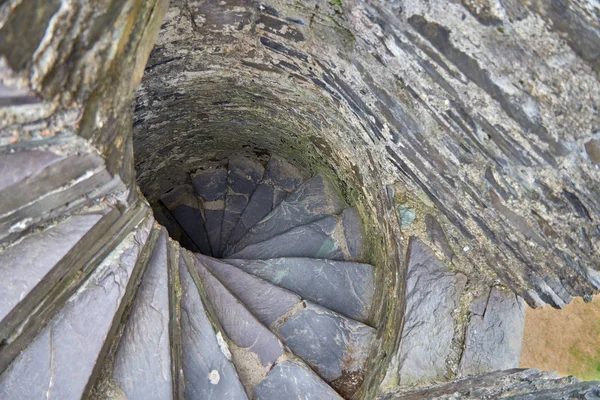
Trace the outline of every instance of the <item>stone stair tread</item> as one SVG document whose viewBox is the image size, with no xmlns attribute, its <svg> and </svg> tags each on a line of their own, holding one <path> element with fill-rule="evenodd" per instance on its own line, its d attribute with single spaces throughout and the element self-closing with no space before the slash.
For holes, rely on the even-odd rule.
<svg viewBox="0 0 600 400">
<path fill-rule="evenodd" d="M 343 399 L 334 390 L 309 368 L 298 362 L 286 360 L 275 365 L 264 380 L 254 389 L 254 399 L 259 400 L 302 399 L 309 400 Z"/>
<path fill-rule="evenodd" d="M 231 355 L 221 333 L 214 328 L 207 315 L 196 285 L 182 259 L 179 264 L 179 273 L 181 289 L 181 311 L 182 361 L 185 391 L 183 396 L 187 399 L 248 399 L 234 367 L 231 362 Z"/>
<path fill-rule="evenodd" d="M 229 258 L 252 259 L 264 259 L 284 257 L 300 257 L 326 259 L 344 261 L 355 261 L 362 251 L 362 237 L 359 232 L 351 232 L 350 238 L 353 242 L 352 246 L 347 239 L 346 226 L 348 221 L 354 221 L 346 214 L 354 214 L 354 209 L 346 209 L 342 214 L 335 216 L 329 216 L 305 225 L 297 227 L 261 242 L 251 244 L 226 257 Z M 351 228 L 355 225 L 351 223 Z"/>
<path fill-rule="evenodd" d="M 136 295 L 121 338 L 114 360 L 112 375 L 114 381 L 119 384 L 129 400 L 154 398 L 169 399 L 173 396 L 171 365 L 169 325 L 169 282 L 167 260 L 167 236 L 165 228 L 162 228 L 151 258 Z"/>
<path fill-rule="evenodd" d="M 190 185 L 178 185 L 168 192 L 162 195 L 160 200 L 167 208 L 173 217 L 199 250 L 205 254 L 212 254 L 208 236 L 205 228 L 201 205 L 199 199 Z"/>
<path fill-rule="evenodd" d="M 51 152 L 34 150 L 35 151 L 24 151 L 13 153 L 9 153 L 0 155 L 0 191 L 4 190 L 12 185 L 40 172 L 41 170 L 63 159 L 65 157 Z"/>
<path fill-rule="evenodd" d="M 262 180 L 256 188 L 249 202 L 241 216 L 229 240 L 230 246 L 242 239 L 251 228 L 265 217 L 305 180 L 304 176 L 294 167 L 284 160 L 276 156 L 272 156 L 269 160 Z"/>
<path fill-rule="evenodd" d="M 346 316 L 361 322 L 367 322 L 375 288 L 374 266 L 368 264 L 309 258 L 297 258 L 291 257 L 260 260 L 226 259 L 222 261 L 233 265 L 249 273 L 295 293 L 303 298 Z"/>
<path fill-rule="evenodd" d="M 0 379 L 0 398 L 11 399 L 78 399 L 84 397 L 90 379 L 95 369 L 99 366 L 103 348 L 113 325 L 121 319 L 118 313 L 130 285 L 138 257 L 148 237 L 153 221 L 149 219 L 123 240 L 92 274 L 59 312 L 11 364 Z"/>
<path fill-rule="evenodd" d="M 220 256 L 221 240 L 221 233 L 225 204 L 225 200 L 227 189 L 227 167 L 222 165 L 217 165 L 212 168 L 196 171 L 191 177 L 193 187 L 201 200 L 205 218 L 205 225 L 212 251 L 214 256 Z"/>
<path fill-rule="evenodd" d="M 233 156 L 229 160 L 227 179 L 227 192 L 225 202 L 225 207 L 221 231 L 221 252 L 225 251 L 231 236 L 241 216 L 258 184 L 264 175 L 264 167 L 257 159 L 245 156 Z"/>
<path fill-rule="evenodd" d="M 55 226 L 36 234 L 32 235 L 9 247 L 0 254 L 0 272 L 3 276 L 0 293 L 0 320 L 4 321 L 5 317 L 44 280 L 52 280 L 49 275 L 53 269 L 59 262 L 76 244 L 102 217 L 102 213 L 91 213 L 72 216 Z M 57 280 L 61 278 L 56 276 L 53 280 Z"/>
<path fill-rule="evenodd" d="M 196 255 L 201 262 L 216 276 L 227 289 L 240 300 L 249 311 L 261 321 L 264 325 L 268 327 L 291 310 L 300 303 L 301 298 L 295 294 L 287 290 L 274 285 L 262 279 L 247 273 L 240 269 L 232 265 L 201 255 Z"/>
<path fill-rule="evenodd" d="M 199 259 L 193 256 L 194 266 L 199 275 L 207 294 L 208 300 L 227 336 L 232 342 L 232 349 L 234 363 L 242 381 L 247 390 L 251 390 L 254 386 L 264 378 L 272 366 L 283 353 L 283 346 L 279 339 L 254 316 L 203 264 Z"/>
<path fill-rule="evenodd" d="M 301 185 L 264 218 L 251 228 L 247 234 L 235 245 L 224 254 L 229 257 L 236 252 L 251 244 L 262 242 L 299 226 L 305 225 L 323 218 L 329 215 L 337 215 L 343 210 L 343 202 L 337 195 L 332 185 L 321 175 L 316 175 Z"/>
<path fill-rule="evenodd" d="M 304 301 L 304 307 L 288 317 L 276 330 L 280 338 L 290 350 L 304 361 L 337 390 L 344 396 L 352 391 L 351 382 L 358 386 L 362 382 L 363 370 L 371 345 L 376 333 L 375 329 L 355 320 L 350 319 L 316 304 Z"/>
</svg>

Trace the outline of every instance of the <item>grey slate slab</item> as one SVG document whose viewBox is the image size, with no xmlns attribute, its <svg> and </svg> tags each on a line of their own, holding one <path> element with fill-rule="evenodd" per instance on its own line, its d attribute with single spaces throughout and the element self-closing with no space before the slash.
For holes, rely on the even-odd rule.
<svg viewBox="0 0 600 400">
<path fill-rule="evenodd" d="M 305 307 L 292 315 L 281 325 L 277 329 L 282 340 L 291 350 L 295 354 L 301 358 L 321 376 L 329 382 L 350 375 L 361 375 L 375 333 L 374 329 L 357 321 L 352 320 L 318 305 L 305 302 Z"/>
<path fill-rule="evenodd" d="M 513 293 L 509 291 L 492 288 L 488 296 L 483 296 L 475 300 L 470 309 L 470 318 L 466 333 L 465 346 L 459 368 L 460 375 L 470 375 L 505 369 L 516 368 L 519 364 L 522 342 L 525 316 L 524 301 Z"/>
<path fill-rule="evenodd" d="M 238 251 L 251 244 L 262 242 L 299 226 L 306 225 L 330 215 L 338 215 L 344 207 L 343 201 L 339 198 L 330 182 L 321 175 L 317 175 L 304 183 L 285 200 L 280 203 L 274 210 L 259 222 L 234 246 L 225 254 L 229 258 Z"/>
<path fill-rule="evenodd" d="M 227 167 L 219 165 L 213 168 L 197 171 L 191 176 L 193 188 L 201 200 L 205 218 L 205 227 L 214 257 L 220 257 L 221 237 L 221 230 L 225 205 L 225 200 L 227 188 Z"/>
<path fill-rule="evenodd" d="M 347 244 L 344 224 L 350 219 L 345 217 L 346 213 L 354 214 L 353 209 L 346 209 L 340 216 L 329 216 L 309 224 L 297 227 L 265 241 L 249 245 L 228 257 L 229 258 L 256 259 L 264 259 L 282 257 L 299 257 L 318 258 L 345 261 L 355 261 L 357 256 L 362 253 L 362 237 L 359 230 L 352 232 L 353 247 Z M 359 242 L 361 247 L 356 246 Z"/>
<path fill-rule="evenodd" d="M 267 215 L 271 212 L 273 203 L 273 189 L 268 185 L 260 183 L 255 189 L 250 200 L 239 219 L 233 231 L 229 240 L 229 246 L 233 245 L 243 238 L 250 229 Z"/>
<path fill-rule="evenodd" d="M 189 399 L 229 399 L 233 400 L 247 399 L 246 393 L 230 360 L 231 356 L 221 333 L 214 328 L 207 315 L 196 285 L 189 273 L 185 264 L 182 260 L 179 266 L 179 272 L 181 288 L 181 324 L 183 367 L 183 374 L 185 381 L 185 386 L 184 398 Z"/>
<path fill-rule="evenodd" d="M 320 400 L 343 399 L 317 375 L 307 367 L 297 362 L 287 360 L 275 365 L 264 380 L 255 388 L 254 395 L 256 400 L 272 400 L 291 399 Z"/>
<path fill-rule="evenodd" d="M 94 225 L 102 216 L 99 212 L 73 216 L 56 226 L 26 238 L 20 242 L 8 248 L 0 254 L 0 273 L 2 277 L 0 284 L 0 320 L 4 319 L 12 309 L 36 287 L 53 268 Z"/>
<path fill-rule="evenodd" d="M 248 157 L 236 156 L 229 159 L 227 182 L 227 192 L 222 226 L 221 231 L 221 250 L 224 251 L 237 224 L 252 195 L 263 176 L 264 172 L 264 167 L 258 160 Z"/>
<path fill-rule="evenodd" d="M 298 294 L 304 299 L 311 301 L 351 318 L 366 323 L 372 301 L 375 287 L 374 282 L 374 266 L 367 264 L 320 259 L 302 258 L 275 258 L 263 260 L 226 259 L 222 261 L 235 265 L 245 271 Z"/>
<path fill-rule="evenodd" d="M 80 289 L 22 353 L 15 360 L 0 379 L 0 399 L 51 399 L 64 400 L 81 398 L 99 357 L 100 353 L 124 296 L 137 259 L 150 231 L 152 221 L 149 221 L 127 236 L 93 273 Z"/>
<path fill-rule="evenodd" d="M 169 328 L 169 283 L 167 259 L 167 236 L 166 231 L 163 227 L 148 266 L 138 290 L 114 359 L 112 378 L 120 385 L 129 400 L 154 398 L 167 399 L 173 398 Z"/>
<path fill-rule="evenodd" d="M 283 346 L 276 336 L 257 320 L 243 304 L 220 282 L 209 271 L 199 260 L 195 259 L 195 266 L 201 278 L 209 300 L 215 313 L 228 337 L 238 346 L 256 355 L 262 366 L 269 368 L 283 353 Z"/>
<path fill-rule="evenodd" d="M 450 353 L 455 324 L 452 313 L 457 306 L 466 281 L 464 275 L 457 275 L 447 270 L 437 259 L 431 249 L 418 239 L 413 237 L 410 241 L 409 248 L 409 257 L 407 275 L 405 320 L 403 329 L 401 346 L 398 356 L 400 363 L 399 376 L 401 384 L 406 385 L 431 382 L 443 378 L 446 373 L 446 359 Z"/>
<path fill-rule="evenodd" d="M 240 269 L 232 265 L 207 257 L 200 255 L 196 255 L 226 287 L 232 293 L 244 304 L 246 308 L 268 327 L 278 319 L 287 313 L 300 303 L 301 299 L 299 296 L 257 277 L 247 273 Z"/>
<path fill-rule="evenodd" d="M 0 155 L 0 191 L 28 177 L 37 173 L 46 167 L 64 158 L 64 157 L 51 152 L 43 151 L 22 151 L 20 152 L 4 154 Z"/>
<path fill-rule="evenodd" d="M 308 179 L 307 175 L 303 173 L 284 159 L 277 156 L 271 156 L 266 168 L 264 177 L 262 183 L 266 184 L 273 188 L 273 209 L 277 206 L 301 185 L 304 181 Z"/>
</svg>

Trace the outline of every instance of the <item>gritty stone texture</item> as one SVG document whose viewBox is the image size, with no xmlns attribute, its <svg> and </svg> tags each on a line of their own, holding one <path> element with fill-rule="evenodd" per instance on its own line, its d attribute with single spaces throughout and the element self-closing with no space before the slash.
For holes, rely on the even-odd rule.
<svg viewBox="0 0 600 400">
<path fill-rule="evenodd" d="M 228 263 L 235 265 L 245 271 L 296 293 L 305 299 L 356 320 L 366 323 L 375 289 L 373 265 L 329 260 L 290 257 L 260 260 L 224 259 Z"/>
<path fill-rule="evenodd" d="M 254 390 L 254 398 L 258 400 L 273 400 L 299 398 L 307 400 L 341 399 L 337 393 L 317 376 L 314 372 L 305 366 L 293 361 L 285 361 L 275 365 L 264 380 Z"/>
<path fill-rule="evenodd" d="M 497 370 L 516 368 L 519 363 L 523 334 L 525 313 L 523 300 L 517 297 L 514 293 L 493 288 L 489 294 L 475 300 L 470 307 L 470 320 L 467 328 L 465 346 L 461 360 L 459 370 L 462 375 L 471 375 L 484 373 Z"/>
<path fill-rule="evenodd" d="M 85 214 L 71 217 L 61 224 L 34 235 L 28 237 L 0 253 L 0 272 L 2 279 L 0 294 L 0 320 L 4 320 L 10 312 L 42 282 L 55 266 L 92 227 L 101 218 L 101 214 Z M 60 277 L 45 279 L 57 281 Z"/>
<path fill-rule="evenodd" d="M 167 237 L 166 230 L 162 228 L 158 241 L 155 246 L 153 254 L 138 290 L 114 359 L 112 378 L 118 383 L 129 400 L 154 398 L 173 399 L 173 387 L 171 371 L 171 354 L 169 328 L 169 299 L 167 255 Z"/>
<path fill-rule="evenodd" d="M 375 332 L 373 328 L 356 321 L 349 319 L 315 304 L 305 302 L 304 307 L 290 316 L 277 330 L 284 343 L 298 356 L 306 362 L 322 377 L 330 383 L 341 378 L 351 375 L 362 375 L 364 366 Z"/>
<path fill-rule="evenodd" d="M 225 287 L 243 303 L 245 307 L 267 327 L 289 312 L 300 303 L 301 298 L 293 293 L 272 284 L 264 280 L 249 274 L 234 266 L 208 257 L 197 255 L 198 259 L 221 281 Z"/>
<path fill-rule="evenodd" d="M 185 399 L 230 399 L 234 400 L 247 399 L 244 389 L 230 360 L 231 354 L 223 352 L 217 340 L 217 335 L 221 334 L 213 326 L 207 315 L 197 288 L 184 263 L 180 263 L 179 269 L 181 288 L 181 322 L 183 369 L 185 395 Z"/>
<path fill-rule="evenodd" d="M 192 175 L 192 183 L 195 190 L 201 200 L 205 218 L 205 227 L 214 256 L 220 256 L 221 238 L 221 231 L 227 186 L 227 168 L 219 165 L 215 167 L 199 171 Z"/>
<path fill-rule="evenodd" d="M 0 397 L 10 399 L 28 398 L 65 399 L 81 399 L 98 359 L 102 356 L 100 352 L 106 340 L 117 311 L 120 307 L 130 278 L 135 267 L 137 258 L 149 232 L 150 225 L 146 224 L 128 236 L 103 262 L 78 291 L 53 319 L 9 367 L 2 377 L 0 383 Z"/>
<path fill-rule="evenodd" d="M 432 250 L 417 238 L 412 238 L 409 247 L 406 296 L 406 308 L 404 324 L 399 352 L 400 365 L 399 372 L 400 384 L 405 385 L 433 382 L 444 378 L 446 371 L 446 361 L 450 353 L 454 330 L 455 322 L 452 316 L 453 311 L 457 308 L 459 299 L 465 284 L 464 276 L 454 274 L 446 269 L 437 259 Z"/>
</svg>

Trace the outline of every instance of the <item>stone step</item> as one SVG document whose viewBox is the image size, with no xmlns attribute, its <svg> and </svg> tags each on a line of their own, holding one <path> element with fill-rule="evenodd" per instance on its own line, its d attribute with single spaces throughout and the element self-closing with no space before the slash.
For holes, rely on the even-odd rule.
<svg viewBox="0 0 600 400">
<path fill-rule="evenodd" d="M 192 184 L 201 201 L 204 212 L 205 220 L 205 226 L 208 236 L 214 257 L 220 257 L 222 223 L 224 214 L 225 201 L 227 190 L 227 167 L 222 165 L 216 165 L 206 169 L 197 171 L 191 176 Z"/>
<path fill-rule="evenodd" d="M 227 247 L 231 236 L 240 218 L 257 186 L 264 174 L 264 167 L 257 159 L 241 156 L 234 156 L 229 159 L 227 182 L 227 192 L 221 232 L 221 253 L 223 253 Z"/>
<path fill-rule="evenodd" d="M 152 220 L 147 218 L 138 229 L 127 236 L 90 276 L 76 293 L 15 360 L 0 378 L 0 398 L 11 399 L 59 399 L 64 400 L 85 398 L 92 386 L 94 378 L 99 372 L 126 305 L 131 300 L 140 275 L 144 267 L 138 260 L 142 253 L 150 251 L 149 246 L 144 246 L 151 230 Z"/>
<path fill-rule="evenodd" d="M 276 259 L 258 260 L 226 259 L 222 261 L 236 266 L 247 272 L 293 292 L 305 299 L 353 319 L 366 323 L 369 315 L 375 287 L 374 280 L 374 269 L 372 265 L 359 263 L 307 258 L 274 258 Z"/>
<path fill-rule="evenodd" d="M 301 298 L 295 294 L 272 284 L 262 279 L 247 273 L 240 269 L 230 264 L 225 263 L 215 259 L 200 255 L 195 255 L 230 292 L 238 298 L 250 312 L 260 320 L 265 326 L 269 327 L 280 318 L 294 309 L 300 303 Z"/>
<path fill-rule="evenodd" d="M 345 397 L 351 397 L 361 384 L 363 380 L 365 363 L 374 338 L 376 333 L 374 329 L 362 323 L 343 316 L 316 304 L 304 301 L 301 307 L 282 321 L 274 330 L 291 352 L 302 359 L 335 389 Z"/>
<path fill-rule="evenodd" d="M 182 358 L 182 365 L 184 381 L 184 399 L 248 399 L 236 371 L 231 362 L 231 354 L 227 344 L 221 332 L 217 330 L 208 317 L 196 284 L 193 279 L 182 256 L 179 265 L 179 281 L 181 288 L 180 310 L 181 318 Z"/>
<path fill-rule="evenodd" d="M 342 214 L 335 216 L 329 216 L 308 224 L 297 227 L 264 241 L 251 244 L 228 256 L 227 258 L 252 259 L 264 259 L 284 257 L 301 257 L 325 259 L 344 261 L 356 261 L 360 258 L 362 251 L 362 237 L 359 224 L 357 229 L 358 216 L 355 209 L 345 209 Z"/>
<path fill-rule="evenodd" d="M 259 400 L 303 399 L 308 400 L 327 400 L 342 399 L 334 390 L 309 368 L 297 361 L 286 360 L 275 365 L 264 380 L 254 389 L 254 399 Z"/>
<path fill-rule="evenodd" d="M 47 151 L 23 151 L 14 153 L 8 153 L 0 155 L 0 191 L 29 177 L 38 173 L 47 167 L 65 158 L 66 157 Z"/>
<path fill-rule="evenodd" d="M 276 156 L 272 156 L 267 165 L 263 179 L 257 187 L 244 211 L 241 216 L 231 236 L 229 243 L 233 245 L 243 238 L 251 228 L 265 217 L 304 181 L 305 177 L 294 167 L 284 160 Z"/>
<path fill-rule="evenodd" d="M 30 236 L 4 250 L 0 255 L 0 273 L 3 278 L 0 283 L 0 324 L 1 340 L 6 340 L 15 327 L 37 306 L 37 302 L 29 299 L 44 297 L 52 287 L 64 274 L 63 268 L 57 268 L 58 264 L 91 229 L 102 217 L 103 213 L 90 213 L 73 216 L 61 223 L 44 231 Z"/>
<path fill-rule="evenodd" d="M 199 259 L 194 256 L 192 261 L 194 265 L 193 270 L 201 281 L 213 310 L 227 336 L 231 341 L 231 349 L 235 366 L 247 392 L 252 393 L 253 388 L 264 379 L 268 372 L 283 353 L 283 346 L 279 339 L 254 316 L 202 263 Z"/>
<path fill-rule="evenodd" d="M 330 215 L 337 215 L 342 211 L 344 206 L 343 201 L 339 198 L 330 182 L 321 175 L 316 175 L 301 185 L 270 213 L 250 229 L 248 233 L 236 244 L 224 254 L 228 257 L 247 246 L 251 244 L 262 242 L 299 226 L 306 225 Z"/>
<path fill-rule="evenodd" d="M 169 281 L 167 259 L 167 237 L 166 230 L 162 228 L 151 259 L 139 287 L 124 329 L 114 360 L 112 374 L 113 381 L 118 384 L 129 400 L 154 398 L 169 399 L 173 398 L 173 386 L 170 348 L 171 344 L 169 330 Z"/>
<path fill-rule="evenodd" d="M 208 236 L 204 224 L 204 217 L 202 214 L 202 207 L 199 199 L 190 185 L 179 185 L 162 195 L 160 199 L 186 234 L 200 251 L 204 254 L 212 255 Z"/>
</svg>

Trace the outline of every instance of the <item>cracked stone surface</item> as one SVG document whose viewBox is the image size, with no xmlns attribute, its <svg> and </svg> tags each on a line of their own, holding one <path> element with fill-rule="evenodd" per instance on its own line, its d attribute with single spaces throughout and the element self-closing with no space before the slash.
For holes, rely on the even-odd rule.
<svg viewBox="0 0 600 400">
<path fill-rule="evenodd" d="M 228 259 L 222 260 L 240 268 L 245 271 L 298 294 L 303 298 L 358 321 L 365 322 L 368 316 L 375 288 L 374 277 L 374 270 L 373 265 L 320 259 L 302 258 L 293 258 L 289 257 L 260 260 Z"/>
<path fill-rule="evenodd" d="M 329 382 L 351 374 L 360 375 L 370 348 L 375 333 L 374 329 L 357 321 L 351 320 L 325 308 L 305 301 L 305 307 L 291 315 L 277 330 L 284 343 L 298 356 L 310 365 L 318 374 Z"/>
<path fill-rule="evenodd" d="M 214 256 L 220 256 L 221 240 L 221 232 L 227 188 L 227 168 L 224 166 L 216 166 L 218 167 L 197 171 L 192 176 L 192 184 L 201 201 L 205 219 L 205 227 Z"/>
<path fill-rule="evenodd" d="M 301 302 L 301 298 L 295 294 L 272 284 L 262 279 L 247 273 L 240 269 L 232 265 L 207 257 L 201 255 L 197 255 L 198 258 L 223 284 L 233 294 L 247 307 L 249 311 L 259 319 L 264 325 L 268 327 L 281 317 L 290 311 Z"/>
<path fill-rule="evenodd" d="M 149 221 L 127 236 L 86 281 L 80 289 L 33 341 L 16 359 L 9 367 L 2 377 L 0 383 L 0 397 L 8 399 L 80 399 L 95 367 L 117 311 L 120 306 L 137 259 L 150 231 L 152 221 Z"/>
<path fill-rule="evenodd" d="M 231 236 L 241 216 L 258 184 L 264 175 L 264 167 L 259 161 L 251 158 L 238 156 L 229 158 L 227 181 L 227 192 L 221 234 L 221 249 L 223 252 L 230 241 Z"/>
<path fill-rule="evenodd" d="M 225 254 L 229 257 L 236 252 L 251 244 L 258 243 L 274 237 L 294 228 L 314 222 L 327 216 L 339 214 L 343 208 L 342 200 L 338 197 L 330 183 L 322 175 L 316 175 L 303 184 L 285 200 L 280 203 L 272 212 L 259 222 L 234 246 Z"/>
<path fill-rule="evenodd" d="M 275 365 L 264 380 L 255 388 L 254 395 L 256 400 L 303 399 L 308 400 L 342 399 L 335 391 L 324 382 L 311 370 L 305 366 L 293 361 L 284 361 Z"/>
<path fill-rule="evenodd" d="M 183 374 L 185 381 L 185 399 L 248 399 L 231 360 L 231 354 L 222 350 L 216 336 L 222 334 L 213 327 L 207 315 L 196 285 L 188 271 L 185 262 L 181 261 L 179 265 L 179 272 L 181 288 L 181 328 L 183 352 L 182 351 Z"/>
<path fill-rule="evenodd" d="M 103 215 L 94 213 L 73 216 L 56 226 L 28 237 L 0 253 L 0 272 L 2 276 L 0 295 L 0 320 L 4 319 L 9 313 L 14 308 L 36 287 L 53 268 L 94 225 Z"/>
<path fill-rule="evenodd" d="M 20 181 L 38 173 L 45 168 L 65 158 L 52 152 L 40 151 L 22 151 L 16 153 L 0 155 L 0 191 Z"/>
<path fill-rule="evenodd" d="M 492 288 L 488 296 L 483 296 L 475 300 L 470 306 L 470 319 L 466 333 L 466 341 L 459 369 L 461 375 L 473 375 L 498 370 L 515 368 L 518 366 L 521 352 L 525 315 L 525 305 L 522 299 L 509 291 Z"/>
<path fill-rule="evenodd" d="M 418 239 L 413 237 L 410 242 L 408 250 L 409 254 L 407 271 L 406 304 L 406 310 L 401 345 L 398 356 L 400 361 L 399 376 L 401 384 L 406 385 L 431 382 L 443 378 L 446 373 L 446 360 L 450 353 L 455 323 L 451 313 L 457 308 L 459 299 L 466 283 L 464 275 L 450 272 L 440 263 L 431 249 Z"/>
<path fill-rule="evenodd" d="M 173 393 L 171 366 L 169 323 L 169 282 L 167 260 L 167 233 L 163 227 L 148 266 L 138 290 L 114 359 L 112 378 L 118 383 L 129 400 L 155 398 L 172 399 Z"/>
</svg>

